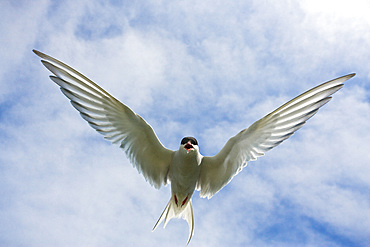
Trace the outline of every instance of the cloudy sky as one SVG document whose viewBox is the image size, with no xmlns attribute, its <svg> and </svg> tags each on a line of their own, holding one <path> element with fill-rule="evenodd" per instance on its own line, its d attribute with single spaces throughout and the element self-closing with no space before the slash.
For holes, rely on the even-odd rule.
<svg viewBox="0 0 370 247">
<path fill-rule="evenodd" d="M 202 155 L 215 155 L 230 137 L 287 101 L 308 89 L 328 80 L 354 72 L 358 74 L 299 131 L 288 140 L 245 168 L 232 182 L 210 200 L 199 198 L 199 192 L 194 193 L 195 234 L 189 246 L 370 246 L 370 240 L 370 148 L 370 16 L 370 4 L 368 0 L 338 1 L 313 0 L 293 1 L 186 1 L 97 1 L 1 0 L 0 8 L 0 246 L 185 246 L 188 235 L 187 222 L 173 219 L 165 228 L 150 232 L 170 198 L 170 186 L 156 190 L 132 167 L 121 150 L 104 139 L 84 122 L 55 85 L 48 77 L 49 73 L 31 51 L 37 49 L 63 61 L 86 75 L 147 120 L 153 127 L 162 143 L 170 149 L 177 149 L 182 137 L 190 135 L 198 138 Z"/>
</svg>

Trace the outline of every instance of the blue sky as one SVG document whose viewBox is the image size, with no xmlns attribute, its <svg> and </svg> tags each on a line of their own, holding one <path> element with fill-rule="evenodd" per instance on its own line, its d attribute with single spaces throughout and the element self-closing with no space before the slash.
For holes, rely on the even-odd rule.
<svg viewBox="0 0 370 247">
<path fill-rule="evenodd" d="M 245 168 L 233 181 L 210 200 L 199 198 L 199 192 L 194 193 L 195 232 L 190 246 L 369 246 L 370 212 L 369 190 L 370 186 L 370 99 L 369 95 L 370 29 L 369 4 L 367 0 L 341 1 L 147 1 L 5 1 L 0 2 L 0 221 L 0 246 L 166 246 L 185 245 L 188 235 L 188 224 L 182 220 L 172 220 L 165 229 L 151 230 L 170 198 L 170 186 L 155 191 L 133 167 L 119 148 L 106 141 L 83 121 L 57 87 L 48 77 L 49 73 L 31 51 L 37 49 L 65 62 L 90 78 L 147 120 L 153 127 L 161 141 L 168 148 L 177 149 L 182 137 L 190 135 L 197 137 L 202 155 L 215 155 L 229 138 L 295 96 L 325 81 L 354 72 L 358 73 L 306 125 L 288 140 Z"/>
</svg>

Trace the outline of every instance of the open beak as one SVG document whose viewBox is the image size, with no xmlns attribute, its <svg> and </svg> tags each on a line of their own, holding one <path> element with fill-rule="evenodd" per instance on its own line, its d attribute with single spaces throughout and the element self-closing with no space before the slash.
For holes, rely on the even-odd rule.
<svg viewBox="0 0 370 247">
<path fill-rule="evenodd" d="M 194 149 L 194 148 L 190 142 L 188 142 L 184 147 L 186 150 L 188 154 L 189 152 L 189 151 Z"/>
</svg>

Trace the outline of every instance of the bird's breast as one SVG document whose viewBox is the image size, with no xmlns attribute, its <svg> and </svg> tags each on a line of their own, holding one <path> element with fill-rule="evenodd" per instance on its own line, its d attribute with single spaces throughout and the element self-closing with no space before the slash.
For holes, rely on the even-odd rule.
<svg viewBox="0 0 370 247">
<path fill-rule="evenodd" d="M 194 155 L 183 155 L 182 153 L 178 153 L 174 155 L 174 157 L 170 169 L 171 187 L 173 193 L 188 194 L 192 194 L 195 189 L 196 183 L 199 177 L 200 172 L 199 159 Z"/>
</svg>

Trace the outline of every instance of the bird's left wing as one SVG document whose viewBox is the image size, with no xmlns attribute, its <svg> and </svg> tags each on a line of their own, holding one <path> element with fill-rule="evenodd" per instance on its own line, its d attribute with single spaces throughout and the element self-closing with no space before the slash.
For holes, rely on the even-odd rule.
<svg viewBox="0 0 370 247">
<path fill-rule="evenodd" d="M 157 188 L 164 184 L 165 186 L 168 180 L 167 176 L 173 152 L 163 146 L 155 134 L 151 126 L 144 121 L 141 117 L 133 112 L 130 108 L 123 104 L 93 82 L 77 71 L 65 64 L 47 55 L 33 49 L 35 54 L 42 58 L 42 64 L 56 76 L 49 76 L 55 83 L 59 85 L 62 92 L 70 100 L 72 105 L 80 112 L 81 117 L 89 123 L 89 125 L 113 143 L 117 143 L 125 152 L 131 162 L 150 184 Z"/>
<path fill-rule="evenodd" d="M 262 155 L 288 138 L 296 131 L 302 127 L 308 119 L 312 117 L 319 109 L 331 99 L 331 95 L 343 87 L 343 82 L 353 77 L 356 74 L 350 74 L 327 82 L 320 85 L 298 96 L 256 122 L 248 128 L 243 130 L 233 137 L 228 140 L 228 141 L 219 153 L 211 157 L 205 157 L 202 159 L 200 176 L 197 185 L 197 189 L 200 190 L 200 196 L 210 198 L 228 183 L 237 174 L 245 167 L 248 161 L 253 160 Z"/>
</svg>

